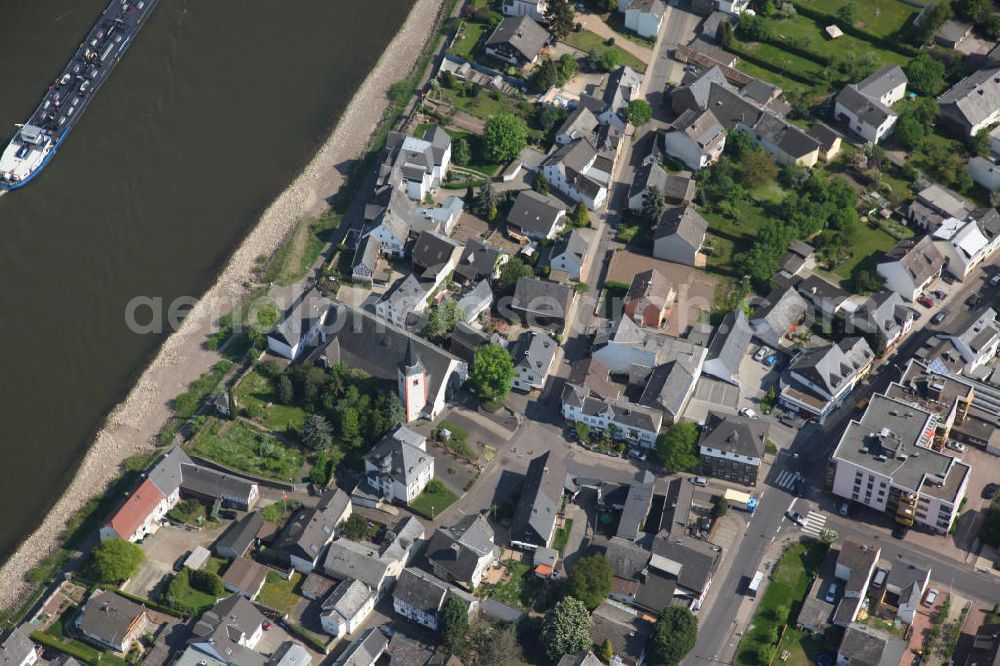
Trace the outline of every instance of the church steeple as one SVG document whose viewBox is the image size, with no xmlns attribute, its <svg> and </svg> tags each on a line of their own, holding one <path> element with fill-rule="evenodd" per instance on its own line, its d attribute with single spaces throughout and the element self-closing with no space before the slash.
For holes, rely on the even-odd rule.
<svg viewBox="0 0 1000 666">
<path fill-rule="evenodd" d="M 409 422 L 419 417 L 427 403 L 428 390 L 427 381 L 427 371 L 418 354 L 412 337 L 407 343 L 407 347 L 404 357 L 398 366 L 398 385 L 399 395 L 404 407 L 404 416 L 405 422 Z"/>
</svg>

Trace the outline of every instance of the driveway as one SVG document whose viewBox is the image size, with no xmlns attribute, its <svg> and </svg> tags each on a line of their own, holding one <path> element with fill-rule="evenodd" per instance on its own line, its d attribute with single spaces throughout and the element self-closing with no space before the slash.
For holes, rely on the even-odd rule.
<svg viewBox="0 0 1000 666">
<path fill-rule="evenodd" d="M 161 528 L 154 534 L 146 538 L 141 545 L 146 557 L 139 572 L 121 588 L 128 593 L 149 598 L 154 597 L 158 587 L 168 575 L 172 574 L 174 565 L 180 557 L 200 545 L 208 547 L 230 524 L 226 522 L 221 526 L 199 531 L 173 525 L 168 525 Z"/>
<path fill-rule="evenodd" d="M 592 14 L 583 14 L 577 13 L 575 19 L 583 28 L 591 31 L 605 39 L 615 39 L 614 45 L 622 49 L 638 58 L 648 65 L 653 56 L 653 51 L 628 39 L 608 26 L 599 16 Z"/>
</svg>

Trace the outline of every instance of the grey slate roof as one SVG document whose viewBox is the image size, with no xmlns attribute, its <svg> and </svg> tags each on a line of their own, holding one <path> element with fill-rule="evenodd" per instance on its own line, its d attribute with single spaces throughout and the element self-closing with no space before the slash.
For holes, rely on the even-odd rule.
<svg viewBox="0 0 1000 666">
<path fill-rule="evenodd" d="M 895 666 L 901 663 L 903 654 L 907 651 L 907 642 L 872 628 L 864 624 L 852 623 L 846 630 L 839 649 L 838 661 L 842 659 L 850 666 Z"/>
<path fill-rule="evenodd" d="M 725 77 L 720 67 L 716 66 L 700 72 L 692 81 L 674 89 L 671 95 L 671 105 L 676 114 L 680 114 L 689 109 L 703 109 L 708 108 L 711 89 L 712 84 L 727 85 Z"/>
<path fill-rule="evenodd" d="M 254 511 L 248 514 L 233 524 L 215 543 L 216 552 L 223 548 L 230 549 L 240 556 L 245 552 L 256 538 L 265 521 L 259 512 Z"/>
<path fill-rule="evenodd" d="M 820 145 L 818 141 L 799 128 L 776 116 L 765 112 L 754 127 L 754 132 L 760 140 L 769 142 L 794 159 L 802 158 L 819 149 Z"/>
<path fill-rule="evenodd" d="M 521 492 L 511 525 L 511 539 L 545 546 L 554 532 L 555 521 L 563 493 L 566 472 L 565 461 L 547 452 L 531 460 L 521 488 Z"/>
<path fill-rule="evenodd" d="M 524 16 L 504 18 L 486 42 L 486 47 L 508 44 L 528 61 L 533 60 L 549 40 L 549 33 L 530 17 Z"/>
<path fill-rule="evenodd" d="M 591 640 L 597 644 L 601 644 L 606 639 L 611 641 L 615 655 L 630 660 L 634 663 L 638 663 L 645 652 L 647 643 L 655 625 L 604 601 L 592 613 L 593 626 L 590 630 Z"/>
<path fill-rule="evenodd" d="M 352 618 L 362 609 L 368 600 L 375 593 L 368 585 L 354 578 L 348 578 L 341 582 L 322 603 L 324 613 L 335 610 L 344 618 Z"/>
<path fill-rule="evenodd" d="M 747 351 L 752 335 L 752 331 L 746 316 L 741 308 L 726 314 L 721 323 L 717 328 L 710 344 L 704 365 L 703 372 L 732 383 L 738 375 L 740 363 Z"/>
<path fill-rule="evenodd" d="M 816 275 L 812 274 L 797 283 L 796 288 L 800 295 L 826 310 L 826 306 L 838 307 L 850 297 L 850 293 Z"/>
<path fill-rule="evenodd" d="M 583 651 L 573 654 L 564 654 L 556 666 L 601 666 L 603 663 L 591 651 Z"/>
<path fill-rule="evenodd" d="M 650 471 L 640 472 L 640 477 L 629 485 L 629 489 L 619 522 L 617 537 L 634 541 L 639 537 L 642 525 L 651 507 L 654 489 L 654 477 Z"/>
<path fill-rule="evenodd" d="M 704 153 L 715 147 L 725 139 L 726 130 L 711 110 L 700 110 L 690 109 L 681 114 L 671 125 L 672 130 L 682 132 Z"/>
<path fill-rule="evenodd" d="M 248 480 L 210 469 L 199 465 L 182 463 L 181 467 L 183 476 L 182 488 L 186 491 L 206 497 L 245 501 L 250 497 L 256 484 Z"/>
<path fill-rule="evenodd" d="M 855 84 L 847 84 L 837 96 L 836 101 L 856 116 L 863 122 L 877 128 L 895 113 L 891 109 L 883 104 L 876 98 L 867 96 L 859 91 Z"/>
<path fill-rule="evenodd" d="M 455 269 L 456 274 L 470 281 L 476 281 L 490 277 L 496 267 L 498 260 L 504 254 L 501 250 L 477 239 L 468 239 Z"/>
<path fill-rule="evenodd" d="M 848 380 L 852 378 L 873 359 L 874 355 L 868 343 L 862 337 L 846 337 L 838 344 L 807 351 L 796 357 L 788 368 L 809 379 L 814 383 L 822 387 L 831 395 L 836 395 Z"/>
<path fill-rule="evenodd" d="M 456 581 L 469 583 L 480 559 L 497 550 L 493 542 L 493 529 L 489 524 L 485 516 L 480 513 L 464 517 L 451 527 L 439 527 L 429 540 L 426 550 L 426 555 L 429 560 L 449 573 Z"/>
<path fill-rule="evenodd" d="M 676 578 L 679 585 L 695 592 L 702 592 L 713 576 L 720 560 L 720 554 L 712 544 L 686 535 L 668 536 L 665 532 L 654 538 L 652 550 L 654 556 L 649 566 L 662 570 Z"/>
<path fill-rule="evenodd" d="M 129 629 L 136 618 L 145 613 L 144 607 L 111 591 L 101 590 L 94 593 L 87 601 L 83 612 L 77 621 L 82 631 L 110 645 L 119 645 L 124 641 Z"/>
<path fill-rule="evenodd" d="M 448 585 L 443 581 L 430 574 L 408 566 L 401 574 L 393 591 L 393 597 L 403 603 L 431 615 L 436 615 L 440 609 L 448 593 Z"/>
<path fill-rule="evenodd" d="M 562 318 L 567 316 L 573 296 L 573 291 L 570 287 L 558 283 L 523 277 L 518 279 L 511 305 L 512 310 L 517 310 Z"/>
<path fill-rule="evenodd" d="M 335 540 L 331 543 L 323 562 L 323 570 L 331 576 L 341 579 L 355 578 L 376 590 L 380 587 L 388 569 L 389 563 L 380 558 L 381 553 L 379 547 L 367 542 L 357 542 L 343 538 Z"/>
<path fill-rule="evenodd" d="M 165 497 L 169 497 L 181 487 L 183 478 L 182 469 L 182 464 L 193 464 L 191 460 L 179 446 L 173 446 L 148 472 L 149 479 Z"/>
<path fill-rule="evenodd" d="M 679 358 L 662 364 L 652 370 L 639 400 L 640 405 L 663 410 L 672 418 L 679 416 L 684 404 L 685 398 L 691 390 L 697 378 L 689 364 Z"/>
<path fill-rule="evenodd" d="M 699 447 L 710 448 L 749 457 L 763 458 L 768 430 L 767 423 L 763 421 L 753 420 L 741 415 L 726 415 L 713 411 L 709 411 L 699 441 Z"/>
<path fill-rule="evenodd" d="M 349 645 L 347 649 L 335 663 L 336 666 L 372 666 L 386 650 L 389 642 L 387 637 L 377 628 L 370 628 L 358 639 Z"/>
<path fill-rule="evenodd" d="M 622 111 L 638 94 L 638 90 L 642 82 L 642 75 L 627 66 L 621 66 L 609 75 L 603 97 L 607 110 L 616 113 Z"/>
<path fill-rule="evenodd" d="M 942 114 L 968 127 L 980 124 L 1000 108 L 1000 69 L 985 69 L 978 71 L 963 79 L 937 98 Z"/>
<path fill-rule="evenodd" d="M 648 564 L 651 556 L 650 550 L 639 545 L 633 541 L 619 536 L 614 536 L 606 543 L 604 554 L 611 566 L 613 575 L 626 580 L 638 579 Z"/>
<path fill-rule="evenodd" d="M 565 234 L 557 239 L 553 246 L 551 254 L 553 258 L 563 254 L 568 254 L 575 257 L 582 263 L 589 252 L 589 242 L 580 229 L 573 229 L 570 233 Z"/>
<path fill-rule="evenodd" d="M 548 370 L 558 348 L 558 343 L 548 334 L 530 331 L 526 331 L 520 335 L 516 342 L 511 347 L 511 355 L 516 367 L 522 367 L 531 372 L 542 372 Z"/>
<path fill-rule="evenodd" d="M 900 262 L 909 275 L 915 285 L 920 285 L 933 275 L 939 272 L 945 264 L 945 259 L 934 243 L 930 236 L 926 235 L 917 240 L 907 239 L 899 241 L 885 256 L 881 263 Z"/>
<path fill-rule="evenodd" d="M 576 140 L 559 148 L 547 157 L 543 166 L 555 166 L 564 172 L 566 182 L 592 198 L 605 186 L 584 173 L 591 164 L 596 164 L 600 158 L 596 148 L 587 138 Z"/>
<path fill-rule="evenodd" d="M 6 638 L 0 644 L 0 664 L 14 664 L 18 666 L 35 650 L 35 647 L 25 631 L 19 626 L 13 629 Z"/>
<path fill-rule="evenodd" d="M 862 94 L 873 97 L 880 98 L 900 85 L 906 85 L 908 80 L 902 68 L 898 65 L 886 65 L 876 71 L 856 84 L 857 88 Z"/>
<path fill-rule="evenodd" d="M 268 666 L 307 666 L 312 662 L 312 657 L 305 648 L 301 644 L 291 641 L 284 641 L 268 660 Z"/>
<path fill-rule="evenodd" d="M 412 435 L 417 435 L 420 439 L 424 439 L 405 426 L 400 425 L 393 431 L 385 435 L 365 456 L 365 462 L 374 465 L 379 474 L 387 474 L 400 483 L 407 487 L 426 470 L 433 465 L 434 458 L 431 454 L 415 445 L 412 439 Z"/>
<path fill-rule="evenodd" d="M 662 415 L 657 409 L 633 404 L 623 400 L 606 400 L 593 396 L 587 387 L 566 383 L 563 388 L 562 402 L 579 408 L 582 414 L 590 416 L 605 416 L 621 427 L 641 429 L 646 431 L 657 432 L 662 424 Z"/>
<path fill-rule="evenodd" d="M 817 122 L 810 127 L 808 132 L 813 138 L 817 140 L 822 151 L 826 151 L 833 147 L 837 140 L 840 139 L 840 135 L 823 123 Z"/>
<path fill-rule="evenodd" d="M 761 336 L 767 342 L 777 343 L 790 329 L 792 325 L 800 321 L 809 309 L 809 305 L 794 287 L 787 287 L 783 289 L 779 288 L 771 292 L 765 299 L 765 304 L 757 309 L 750 320 L 751 325 L 757 335 Z"/>
<path fill-rule="evenodd" d="M 429 231 L 424 231 L 417 238 L 411 251 L 411 256 L 414 273 L 428 279 L 434 278 L 451 258 L 459 246 L 449 239 Z"/>
<path fill-rule="evenodd" d="M 507 224 L 516 227 L 527 233 L 531 233 L 541 236 L 547 236 L 554 232 L 559 216 L 565 209 L 561 201 L 550 195 L 545 195 L 529 190 L 524 190 L 519 193 L 507 217 Z"/>
<path fill-rule="evenodd" d="M 483 279 L 476 283 L 472 288 L 465 291 L 456 303 L 466 321 L 472 321 L 475 315 L 484 310 L 490 307 L 493 301 L 493 292 L 487 280 Z"/>
<path fill-rule="evenodd" d="M 333 538 L 337 522 L 344 513 L 350 503 L 350 496 L 341 489 L 324 493 L 316 507 L 300 510 L 285 526 L 274 545 L 275 549 L 288 555 L 293 555 L 314 562 L 319 558 L 324 547 Z"/>
<path fill-rule="evenodd" d="M 560 127 L 556 132 L 556 136 L 566 135 L 574 139 L 588 137 L 592 135 L 599 123 L 598 119 L 588 106 L 580 103 L 569 115 Z"/>
<path fill-rule="evenodd" d="M 667 236 L 676 235 L 688 245 L 696 249 L 700 249 L 704 242 L 704 238 L 708 228 L 708 223 L 692 206 L 688 205 L 667 210 L 662 216 L 653 234 L 654 241 Z"/>
<path fill-rule="evenodd" d="M 324 296 L 317 296 L 307 295 L 302 298 L 288 311 L 269 336 L 292 346 L 297 345 L 312 330 L 321 325 L 326 313 L 332 305 L 332 301 Z"/>
</svg>

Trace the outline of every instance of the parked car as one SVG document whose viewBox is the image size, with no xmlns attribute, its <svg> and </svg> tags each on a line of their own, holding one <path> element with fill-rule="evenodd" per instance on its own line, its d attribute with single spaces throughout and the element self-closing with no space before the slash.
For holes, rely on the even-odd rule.
<svg viewBox="0 0 1000 666">
<path fill-rule="evenodd" d="M 637 449 L 630 449 L 628 453 L 631 457 L 635 458 L 643 462 L 647 460 L 647 454 Z"/>
<path fill-rule="evenodd" d="M 263 630 L 265 631 L 269 631 L 272 627 L 272 623 L 269 621 L 264 621 L 262 625 Z"/>
<path fill-rule="evenodd" d="M 993 499 L 996 495 L 1000 488 L 1000 484 L 994 483 L 989 483 L 983 488 L 982 495 L 983 499 Z"/>
<path fill-rule="evenodd" d="M 991 277 L 988 284 L 992 287 L 1000 286 L 1000 273 L 998 273 Z"/>
<path fill-rule="evenodd" d="M 848 502 L 843 502 L 839 508 L 839 514 L 842 516 L 848 516 L 850 510 L 850 506 Z"/>
<path fill-rule="evenodd" d="M 768 356 L 771 354 L 770 348 L 766 346 L 761 346 L 755 353 L 753 357 L 754 360 L 759 362 L 764 360 Z"/>
<path fill-rule="evenodd" d="M 957 452 L 964 453 L 966 449 L 965 445 L 959 442 L 953 440 L 949 440 L 946 445 L 947 448 Z"/>
<path fill-rule="evenodd" d="M 872 586 L 876 588 L 881 588 L 884 586 L 887 576 L 887 570 L 883 569 L 877 568 L 873 577 L 872 582 Z"/>
<path fill-rule="evenodd" d="M 753 409 L 749 408 L 745 408 L 740 410 L 739 414 L 752 420 L 759 420 L 759 416 Z"/>
<path fill-rule="evenodd" d="M 837 587 L 836 583 L 830 583 L 825 596 L 825 600 L 829 603 L 833 603 L 836 598 Z"/>
<path fill-rule="evenodd" d="M 933 296 L 937 299 L 940 300 L 944 299 L 946 295 L 946 293 L 940 290 L 936 290 L 932 292 Z"/>
<path fill-rule="evenodd" d="M 936 325 L 941 323 L 948 317 L 949 313 L 947 309 L 942 309 L 933 316 L 931 320 L 931 323 Z"/>
<path fill-rule="evenodd" d="M 934 300 L 926 295 L 920 295 L 917 299 L 918 303 L 927 308 L 930 308 L 934 306 Z"/>
<path fill-rule="evenodd" d="M 898 524 L 893 527 L 892 536 L 897 539 L 901 540 L 905 538 L 908 530 L 904 525 Z"/>
<path fill-rule="evenodd" d="M 930 588 L 926 594 L 923 603 L 925 606 L 932 607 L 940 593 L 938 589 L 934 588 Z"/>
<path fill-rule="evenodd" d="M 236 512 L 232 510 L 221 510 L 219 513 L 219 517 L 226 520 L 236 520 L 238 516 Z"/>
<path fill-rule="evenodd" d="M 764 364 L 768 366 L 774 366 L 778 359 L 779 359 L 779 355 L 776 353 L 772 353 L 764 360 Z"/>
<path fill-rule="evenodd" d="M 691 480 L 692 483 L 697 486 L 708 486 L 708 480 L 704 477 L 693 477 Z"/>
<path fill-rule="evenodd" d="M 178 558 L 173 565 L 173 570 L 176 572 L 180 572 L 184 567 L 184 563 L 190 555 L 190 551 L 187 551 L 182 554 Z"/>
</svg>

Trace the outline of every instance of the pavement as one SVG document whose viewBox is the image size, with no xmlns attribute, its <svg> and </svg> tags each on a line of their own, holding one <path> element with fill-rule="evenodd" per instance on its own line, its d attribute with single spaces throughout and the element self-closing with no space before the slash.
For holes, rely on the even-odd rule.
<svg viewBox="0 0 1000 666">
<path fill-rule="evenodd" d="M 676 6 L 668 5 L 662 21 L 661 33 L 655 51 L 655 56 L 645 74 L 646 98 L 652 107 L 654 119 L 662 123 L 669 122 L 669 115 L 662 105 L 664 94 L 664 90 L 668 83 L 679 84 L 683 76 L 684 65 L 670 57 L 678 45 L 688 44 L 695 36 L 695 31 L 701 20 L 699 16 Z"/>
<path fill-rule="evenodd" d="M 599 16 L 594 14 L 577 12 L 575 16 L 575 22 L 580 23 L 583 28 L 589 30 L 606 39 L 615 39 L 614 45 L 633 55 L 648 64 L 653 55 L 653 51 L 629 39 L 611 28 Z"/>
</svg>

